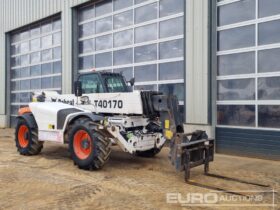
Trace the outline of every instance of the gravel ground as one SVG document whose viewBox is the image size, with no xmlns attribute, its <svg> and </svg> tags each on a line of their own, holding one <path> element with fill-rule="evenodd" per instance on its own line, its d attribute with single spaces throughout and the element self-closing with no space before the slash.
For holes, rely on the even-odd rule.
<svg viewBox="0 0 280 210">
<path fill-rule="evenodd" d="M 274 189 L 279 191 L 280 175 L 280 163 L 276 161 L 271 161 L 222 155 L 217 154 L 214 162 L 210 164 L 210 173 L 233 178 L 227 179 L 204 175 L 202 166 L 192 170 L 190 183 L 184 183 L 183 173 L 176 173 L 168 161 L 168 148 L 164 148 L 157 157 L 150 159 L 135 157 L 114 148 L 110 160 L 101 171 L 88 171 L 80 170 L 74 166 L 67 149 L 67 145 L 60 145 L 52 143 L 45 143 L 41 155 L 31 157 L 21 156 L 17 153 L 14 142 L 14 129 L 0 129 L 0 209 L 102 209 L 183 209 L 181 202 L 186 204 L 187 198 L 198 198 L 201 194 L 205 200 L 212 201 L 213 192 L 217 190 L 214 195 L 219 195 L 219 202 L 211 206 L 198 206 L 192 205 L 184 208 L 191 209 L 272 209 L 274 207 L 260 206 L 251 206 L 255 204 L 272 204 L 272 193 L 268 192 Z M 273 209 L 279 209 L 280 194 L 275 192 L 275 204 L 279 203 Z M 247 200 L 238 200 L 244 198 L 259 198 L 262 202 L 251 202 Z M 173 203 L 167 202 L 168 193 L 172 193 Z M 231 202 L 224 200 L 231 198 L 239 199 Z M 180 195 L 181 203 L 177 202 Z M 235 204 L 227 207 L 222 205 Z"/>
</svg>

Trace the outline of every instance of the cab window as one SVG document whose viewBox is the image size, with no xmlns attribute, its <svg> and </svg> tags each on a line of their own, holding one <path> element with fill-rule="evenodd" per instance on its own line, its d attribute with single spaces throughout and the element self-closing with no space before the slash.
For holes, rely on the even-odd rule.
<svg viewBox="0 0 280 210">
<path fill-rule="evenodd" d="M 105 76 L 105 84 L 108 90 L 108 92 L 127 92 L 127 88 L 124 82 L 122 77 L 118 76 Z"/>
<path fill-rule="evenodd" d="M 89 75 L 84 75 L 80 76 L 79 81 L 81 81 L 82 85 L 82 91 L 84 94 L 93 93 L 103 93 L 104 91 L 101 81 L 98 75 L 99 74 L 87 74 Z"/>
</svg>

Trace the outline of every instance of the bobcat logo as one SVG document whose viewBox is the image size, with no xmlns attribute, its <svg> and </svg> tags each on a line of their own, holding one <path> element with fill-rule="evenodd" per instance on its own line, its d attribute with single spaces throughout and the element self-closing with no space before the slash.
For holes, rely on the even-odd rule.
<svg viewBox="0 0 280 210">
<path fill-rule="evenodd" d="M 74 99 L 72 100 L 59 99 L 55 98 L 51 98 L 51 101 L 54 102 L 59 102 L 71 105 L 74 105 Z"/>
</svg>

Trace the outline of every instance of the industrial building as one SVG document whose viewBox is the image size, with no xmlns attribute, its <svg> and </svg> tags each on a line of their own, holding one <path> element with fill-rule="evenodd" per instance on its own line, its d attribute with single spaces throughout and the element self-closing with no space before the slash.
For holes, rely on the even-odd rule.
<svg viewBox="0 0 280 210">
<path fill-rule="evenodd" d="M 14 127 L 18 109 L 29 103 L 33 90 L 54 90 L 63 93 L 72 93 L 73 84 L 79 73 L 95 70 L 100 71 L 121 72 L 128 80 L 135 76 L 136 81 L 134 89 L 143 90 L 156 90 L 177 95 L 187 132 L 197 129 L 206 130 L 216 141 L 216 152 L 221 153 L 280 160 L 280 58 L 280 0 L 97 0 L 0 0 L 0 7 L 0 120 L 0 127 Z"/>
</svg>

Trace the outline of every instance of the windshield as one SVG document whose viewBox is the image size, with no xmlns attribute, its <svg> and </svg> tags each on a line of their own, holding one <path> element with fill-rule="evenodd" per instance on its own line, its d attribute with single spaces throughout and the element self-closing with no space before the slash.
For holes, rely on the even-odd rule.
<svg viewBox="0 0 280 210">
<path fill-rule="evenodd" d="M 98 75 L 96 74 L 88 74 L 80 76 L 79 81 L 81 81 L 82 85 L 82 92 L 86 94 L 89 93 L 103 93 L 104 91 L 101 81 Z"/>
<path fill-rule="evenodd" d="M 111 75 L 107 75 L 105 76 L 104 77 L 105 85 L 106 85 L 108 92 L 127 92 L 127 87 L 124 81 L 123 77 L 119 76 Z"/>
</svg>

